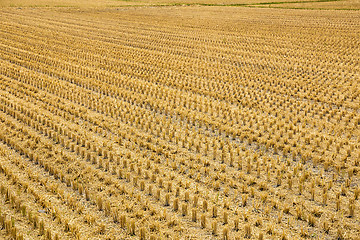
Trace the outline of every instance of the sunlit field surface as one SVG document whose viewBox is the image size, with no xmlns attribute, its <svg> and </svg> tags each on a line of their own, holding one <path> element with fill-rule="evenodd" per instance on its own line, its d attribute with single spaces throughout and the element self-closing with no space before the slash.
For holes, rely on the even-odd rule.
<svg viewBox="0 0 360 240">
<path fill-rule="evenodd" d="M 360 81 L 359 56 L 360 12 L 355 10 L 325 10 L 329 5 L 343 2 L 271 3 L 254 0 L 216 2 L 211 0 L 175 2 L 125 1 L 17 1 L 0 2 L 0 68 L 0 239 L 222 239 L 359 239 L 360 229 Z M 358 9 L 359 3 L 352 0 L 346 9 Z"/>
</svg>

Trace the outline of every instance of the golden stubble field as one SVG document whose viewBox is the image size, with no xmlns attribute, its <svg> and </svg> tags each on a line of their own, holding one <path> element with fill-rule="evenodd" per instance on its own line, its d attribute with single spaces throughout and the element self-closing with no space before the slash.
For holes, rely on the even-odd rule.
<svg viewBox="0 0 360 240">
<path fill-rule="evenodd" d="M 360 229 L 360 165 L 360 98 L 359 53 L 360 11 L 307 10 L 239 7 L 171 6 L 100 8 L 71 7 L 4 7 L 0 9 L 0 239 L 284 239 L 359 239 Z"/>
</svg>

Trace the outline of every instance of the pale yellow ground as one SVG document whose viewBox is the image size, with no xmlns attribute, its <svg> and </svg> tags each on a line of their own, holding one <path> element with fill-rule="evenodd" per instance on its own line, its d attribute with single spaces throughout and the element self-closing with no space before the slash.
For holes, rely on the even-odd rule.
<svg viewBox="0 0 360 240">
<path fill-rule="evenodd" d="M 68 7 L 91 8 L 101 8 L 134 6 L 159 5 L 231 5 L 259 7 L 269 7 L 292 8 L 322 9 L 360 9 L 360 0 L 339 0 L 341 1 L 331 0 L 327 2 L 321 2 L 325 0 L 302 0 L 300 4 L 295 0 L 221 0 L 101 0 L 97 1 L 77 0 L 78 1 L 70 0 L 2 0 L 0 3 L 0 7 Z M 282 2 L 286 2 L 283 5 Z M 274 3 L 272 4 L 266 4 L 268 3 Z"/>
<path fill-rule="evenodd" d="M 45 222 L 46 229 L 64 239 L 139 239 L 141 228 L 145 229 L 147 239 L 154 235 L 159 239 L 224 239 L 222 233 L 229 229 L 230 239 L 245 239 L 245 227 L 249 224 L 253 240 L 263 233 L 265 239 L 336 239 L 343 234 L 346 239 L 357 239 L 360 234 L 360 200 L 356 194 L 360 189 L 360 140 L 360 75 L 359 57 L 360 11 L 274 9 L 280 7 L 327 8 L 344 3 L 343 9 L 358 6 L 358 1 L 349 1 L 254 5 L 258 0 L 225 0 L 216 4 L 247 3 L 255 7 L 201 6 L 144 6 L 177 3 L 215 3 L 215 0 L 98 1 L 0 0 L 0 42 L 0 167 L 0 187 L 10 191 L 0 191 L 0 211 L 13 219 L 24 239 L 45 239 L 22 212 L 9 201 L 8 192 L 26 206 Z M 136 223 L 135 235 L 129 235 L 129 224 L 122 229 L 114 219 L 115 213 Z M 186 214 L 173 208 L 176 198 L 189 210 Z M 0 222 L 0 239 L 10 239 L 10 233 L 5 233 Z M 41 165 L 32 157 L 25 156 L 26 150 L 39 156 Z M 199 218 L 202 214 L 208 220 L 202 229 Z M 106 214 L 102 206 L 109 202 L 110 214 Z M 103 156 L 106 152 L 113 153 L 115 161 Z M 192 209 L 199 215 L 194 222 L 191 217 Z M 207 211 L 201 208 L 206 201 L 209 205 Z M 89 153 L 92 160 L 85 158 L 82 153 Z M 212 209 L 217 209 L 219 216 L 213 216 Z M 355 209 L 355 214 L 350 215 L 350 205 Z M 235 221 L 239 221 L 239 230 L 235 230 Z M 166 190 L 168 182 L 173 190 Z M 218 234 L 213 233 L 213 222 Z M 165 204 L 167 195 L 171 204 Z M 52 211 L 42 212 L 45 207 Z"/>
<path fill-rule="evenodd" d="M 261 6 L 272 7 L 287 8 L 310 9 L 337 9 L 346 10 L 344 9 L 353 10 L 359 10 L 360 8 L 360 0 L 344 0 L 346 1 L 341 1 L 321 2 L 310 2 L 304 3 L 306 2 L 298 3 L 293 3 L 275 4 L 277 5 L 271 4 L 267 5 L 263 5 Z"/>
</svg>

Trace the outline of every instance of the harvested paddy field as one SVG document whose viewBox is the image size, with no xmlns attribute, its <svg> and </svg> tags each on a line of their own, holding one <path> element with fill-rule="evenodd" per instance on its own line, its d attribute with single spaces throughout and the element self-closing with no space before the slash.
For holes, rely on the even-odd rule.
<svg viewBox="0 0 360 240">
<path fill-rule="evenodd" d="M 23 5 L 0 8 L 0 239 L 9 239 L 289 239 L 359 239 L 360 229 L 360 81 L 359 60 L 360 12 L 347 10 L 277 9 L 263 3 L 252 6 L 209 6 L 187 3 L 182 6 L 158 6 L 115 6 L 105 1 L 84 7 L 80 1 L 73 7 L 57 7 L 41 2 L 50 7 L 30 7 L 24 0 Z M 349 1 L 353 9 L 357 1 Z"/>
</svg>

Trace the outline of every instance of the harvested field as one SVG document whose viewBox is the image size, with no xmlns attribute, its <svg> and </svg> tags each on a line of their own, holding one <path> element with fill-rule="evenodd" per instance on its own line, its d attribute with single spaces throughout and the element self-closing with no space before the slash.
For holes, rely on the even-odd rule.
<svg viewBox="0 0 360 240">
<path fill-rule="evenodd" d="M 106 2 L 86 8 L 78 7 L 0 8 L 0 239 L 296 239 L 360 239 L 360 180 L 360 80 L 359 57 L 360 11 L 306 10 L 218 6 L 108 7 Z"/>
</svg>

